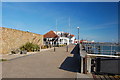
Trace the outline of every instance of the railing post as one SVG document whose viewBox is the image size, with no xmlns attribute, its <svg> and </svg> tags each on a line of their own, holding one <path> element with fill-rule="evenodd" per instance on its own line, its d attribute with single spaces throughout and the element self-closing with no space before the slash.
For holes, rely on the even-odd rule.
<svg viewBox="0 0 120 80">
<path fill-rule="evenodd" d="M 86 74 L 87 74 L 87 57 L 86 55 L 83 59 L 83 73 Z"/>
<path fill-rule="evenodd" d="M 91 73 L 91 57 L 89 56 L 87 56 L 87 67 L 88 73 Z"/>
<path fill-rule="evenodd" d="M 111 45 L 111 56 L 112 54 L 112 43 Z"/>
<path fill-rule="evenodd" d="M 95 44 L 94 42 L 93 54 L 94 52 L 95 54 L 95 48 L 96 50 Z"/>
</svg>

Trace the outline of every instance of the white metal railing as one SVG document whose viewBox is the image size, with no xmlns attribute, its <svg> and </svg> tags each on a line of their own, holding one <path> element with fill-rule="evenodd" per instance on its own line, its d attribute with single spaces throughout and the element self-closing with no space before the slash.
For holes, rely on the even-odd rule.
<svg viewBox="0 0 120 80">
<path fill-rule="evenodd" d="M 89 43 L 85 44 L 84 45 L 86 52 L 96 54 L 107 54 L 111 55 L 115 54 L 120 54 L 120 53 L 118 53 L 117 48 L 119 45 L 113 44 L 96 44 L 92 43 L 94 44 L 87 44 Z M 106 50 L 105 48 L 106 46 Z"/>
</svg>

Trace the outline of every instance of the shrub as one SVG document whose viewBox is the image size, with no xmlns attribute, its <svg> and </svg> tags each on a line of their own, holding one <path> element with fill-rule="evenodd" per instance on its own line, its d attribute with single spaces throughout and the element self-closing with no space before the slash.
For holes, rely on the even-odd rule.
<svg viewBox="0 0 120 80">
<path fill-rule="evenodd" d="M 45 49 L 49 46 L 46 45 L 44 45 L 40 47 L 42 48 L 40 49 Z"/>
<path fill-rule="evenodd" d="M 10 52 L 13 54 L 18 54 L 20 51 L 20 49 L 15 49 Z"/>
<path fill-rule="evenodd" d="M 36 44 L 32 44 L 34 43 L 27 42 L 26 44 L 20 47 L 20 50 L 24 51 L 25 50 L 29 51 L 27 52 L 37 51 L 41 48 Z"/>
</svg>

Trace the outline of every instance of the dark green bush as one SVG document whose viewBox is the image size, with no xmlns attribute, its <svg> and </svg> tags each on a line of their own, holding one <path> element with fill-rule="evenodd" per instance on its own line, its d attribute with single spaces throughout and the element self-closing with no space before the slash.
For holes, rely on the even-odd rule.
<svg viewBox="0 0 120 80">
<path fill-rule="evenodd" d="M 24 51 L 25 50 L 29 51 L 27 52 L 37 51 L 41 48 L 36 44 L 34 44 L 29 42 L 24 45 L 20 47 L 20 50 Z"/>
</svg>

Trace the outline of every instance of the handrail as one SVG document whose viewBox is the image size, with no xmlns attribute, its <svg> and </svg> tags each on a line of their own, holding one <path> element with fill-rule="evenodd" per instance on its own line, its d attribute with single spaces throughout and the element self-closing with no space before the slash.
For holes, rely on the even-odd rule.
<svg viewBox="0 0 120 80">
<path fill-rule="evenodd" d="M 87 54 L 87 56 L 89 56 L 93 57 L 91 56 L 95 57 L 93 56 L 98 57 L 111 57 L 120 58 L 120 56 L 113 55 L 109 55 L 97 54 Z"/>
</svg>

